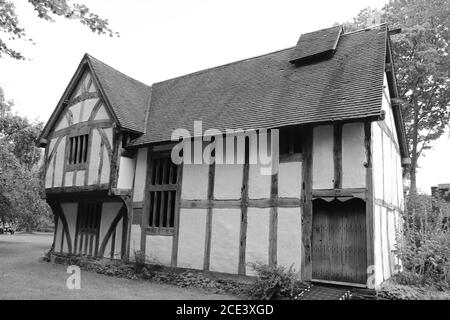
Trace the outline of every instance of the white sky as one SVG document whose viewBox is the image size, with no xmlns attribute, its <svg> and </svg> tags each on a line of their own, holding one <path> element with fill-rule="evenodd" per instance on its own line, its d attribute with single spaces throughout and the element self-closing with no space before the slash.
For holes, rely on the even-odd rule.
<svg viewBox="0 0 450 320">
<path fill-rule="evenodd" d="M 36 44 L 17 42 L 13 45 L 31 60 L 17 61 L 6 58 L 0 60 L 0 85 L 4 88 L 7 99 L 14 100 L 17 112 L 30 118 L 46 121 L 55 107 L 84 53 L 88 53 L 136 79 L 149 84 L 203 69 L 294 46 L 301 33 L 332 26 L 336 22 L 343 22 L 350 19 L 366 6 L 381 7 L 388 0 L 339 0 L 296 1 L 284 0 L 271 1 L 259 0 L 188 0 L 78 0 L 77 2 L 86 4 L 92 11 L 109 20 L 112 28 L 122 34 L 118 39 L 92 34 L 89 29 L 77 22 L 57 18 L 57 23 L 50 23 L 37 18 L 27 0 L 14 0 L 22 25 Z M 450 170 L 444 171 L 450 158 L 450 139 L 447 133 L 426 156 L 422 162 L 418 177 L 418 186 L 428 193 L 431 185 L 450 182 Z"/>
</svg>

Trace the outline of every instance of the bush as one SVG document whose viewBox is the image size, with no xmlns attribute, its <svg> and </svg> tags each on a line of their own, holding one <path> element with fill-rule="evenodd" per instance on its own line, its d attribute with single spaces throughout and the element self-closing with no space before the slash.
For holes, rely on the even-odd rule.
<svg viewBox="0 0 450 320">
<path fill-rule="evenodd" d="M 450 289 L 450 230 L 448 230 L 447 219 L 449 212 L 448 204 L 441 200 L 425 195 L 417 195 L 408 198 L 407 209 L 404 218 L 405 224 L 402 232 L 397 242 L 397 248 L 399 256 L 403 263 L 404 271 L 394 278 L 397 283 L 407 285 L 423 285 L 430 286 L 441 289 Z"/>
<path fill-rule="evenodd" d="M 257 275 L 257 279 L 249 288 L 247 294 L 250 298 L 261 300 L 295 299 L 307 286 L 297 278 L 298 276 L 292 265 L 288 270 L 284 266 L 272 267 L 266 264 L 256 263 L 249 264 L 255 271 Z"/>
<path fill-rule="evenodd" d="M 146 258 L 145 252 L 138 250 L 139 251 L 134 251 L 134 257 L 135 261 L 134 264 L 134 268 L 136 273 L 141 273 L 143 270 L 145 266 Z"/>
</svg>

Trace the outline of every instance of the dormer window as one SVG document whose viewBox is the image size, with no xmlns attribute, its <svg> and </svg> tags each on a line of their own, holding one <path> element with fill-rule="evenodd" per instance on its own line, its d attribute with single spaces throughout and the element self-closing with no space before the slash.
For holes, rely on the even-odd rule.
<svg viewBox="0 0 450 320">
<path fill-rule="evenodd" d="M 69 137 L 68 154 L 68 165 L 67 169 L 72 170 L 83 169 L 87 162 L 88 148 L 89 136 L 88 134 L 80 135 Z"/>
</svg>

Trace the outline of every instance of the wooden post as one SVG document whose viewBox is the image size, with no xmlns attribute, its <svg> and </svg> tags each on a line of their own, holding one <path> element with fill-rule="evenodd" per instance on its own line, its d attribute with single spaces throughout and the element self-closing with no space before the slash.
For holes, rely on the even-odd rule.
<svg viewBox="0 0 450 320">
<path fill-rule="evenodd" d="M 183 168 L 183 164 L 179 164 L 177 172 L 177 187 L 175 204 L 174 213 L 174 221 L 175 233 L 173 237 L 172 247 L 171 266 L 176 268 L 177 264 L 178 253 L 179 231 L 180 209 L 182 186 Z"/>
<path fill-rule="evenodd" d="M 207 271 L 210 267 L 210 262 L 211 242 L 212 220 L 213 208 L 212 204 L 214 197 L 214 190 L 215 168 L 215 163 L 209 165 L 208 177 L 207 200 L 207 211 L 206 222 L 205 241 L 204 254 L 203 269 Z"/>
<path fill-rule="evenodd" d="M 374 265 L 374 224 L 373 197 L 374 197 L 373 188 L 372 156 L 371 128 L 371 122 L 364 122 L 365 138 L 365 143 L 367 160 L 366 165 L 366 186 L 367 190 L 366 203 L 366 227 L 367 249 L 367 267 Z"/>
<path fill-rule="evenodd" d="M 141 237 L 140 250 L 144 255 L 146 251 L 146 234 L 145 230 L 149 223 L 150 201 L 150 194 L 148 190 L 148 186 L 150 185 L 152 178 L 152 147 L 147 147 L 147 164 L 146 181 L 144 189 L 144 196 L 143 213 L 141 219 Z"/>
<path fill-rule="evenodd" d="M 241 212 L 240 235 L 239 260 L 238 273 L 245 276 L 246 270 L 246 248 L 247 230 L 248 202 L 249 174 L 249 141 L 247 136 L 245 139 L 245 161 L 243 167 L 243 175 L 241 193 Z"/>
<path fill-rule="evenodd" d="M 333 127 L 334 131 L 333 138 L 333 148 L 334 168 L 334 189 L 338 189 L 342 188 L 342 123 L 335 123 Z"/>
<path fill-rule="evenodd" d="M 278 172 L 271 176 L 271 185 L 270 200 L 271 200 L 269 228 L 269 265 L 275 267 L 277 264 L 277 246 L 278 212 Z"/>
<path fill-rule="evenodd" d="M 312 278 L 311 249 L 312 225 L 312 220 L 313 216 L 312 207 L 312 163 L 313 141 L 313 132 L 312 127 L 307 127 L 304 132 L 303 144 L 304 152 L 303 179 L 303 200 L 304 198 L 302 217 L 302 249 L 301 272 L 301 278 L 305 281 L 313 279 Z"/>
</svg>

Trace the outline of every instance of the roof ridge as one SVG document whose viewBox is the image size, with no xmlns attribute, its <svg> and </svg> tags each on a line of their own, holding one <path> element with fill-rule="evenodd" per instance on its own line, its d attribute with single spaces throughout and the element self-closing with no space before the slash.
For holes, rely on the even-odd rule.
<svg viewBox="0 0 450 320">
<path fill-rule="evenodd" d="M 242 59 L 228 63 L 222 65 L 214 66 L 216 67 L 211 67 L 201 70 L 189 73 L 179 76 L 156 82 L 153 85 L 162 83 L 182 78 L 199 74 L 215 69 L 218 69 L 230 66 L 231 65 L 244 62 L 250 60 L 259 58 L 284 51 L 286 51 L 295 48 L 295 46 L 291 47 L 290 47 L 271 52 L 255 56 L 248 58 Z"/>
<path fill-rule="evenodd" d="M 137 82 L 150 88 L 151 88 L 151 85 L 149 85 L 143 82 L 133 78 L 130 76 L 109 65 L 98 59 L 94 57 L 88 53 L 86 53 L 85 56 L 87 56 L 89 59 L 94 60 L 109 68 L 115 72 L 120 74 L 133 81 Z"/>
<path fill-rule="evenodd" d="M 363 28 L 354 31 L 348 32 L 343 31 L 345 32 L 340 36 L 352 35 L 352 34 L 364 32 L 373 30 L 374 29 L 383 26 L 387 26 L 387 23 L 385 22 L 380 24 L 374 25 L 373 25 Z"/>
</svg>

